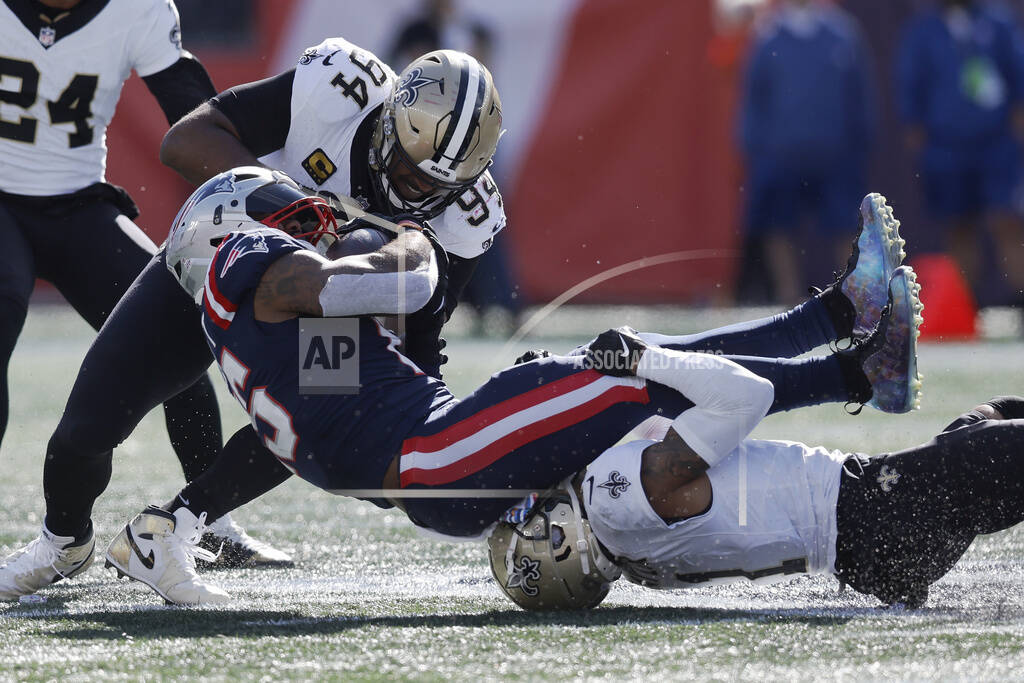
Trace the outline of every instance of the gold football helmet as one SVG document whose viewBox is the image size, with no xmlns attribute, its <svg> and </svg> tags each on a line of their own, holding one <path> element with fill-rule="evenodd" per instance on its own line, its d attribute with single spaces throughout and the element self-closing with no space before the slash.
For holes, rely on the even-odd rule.
<svg viewBox="0 0 1024 683">
<path fill-rule="evenodd" d="M 370 162 L 375 189 L 380 199 L 397 213 L 409 214 L 420 220 L 438 215 L 482 174 L 490 164 L 501 134 L 501 103 L 490 73 L 481 63 L 467 54 L 451 50 L 439 50 L 423 55 L 404 69 L 385 103 L 373 135 Z"/>
<path fill-rule="evenodd" d="M 488 539 L 489 560 L 493 576 L 505 594 L 523 609 L 532 610 L 586 609 L 596 607 L 606 596 L 612 583 L 620 577 L 621 571 L 603 551 L 592 531 L 570 482 L 566 481 L 559 489 L 537 502 L 520 523 L 500 522 Z"/>
</svg>

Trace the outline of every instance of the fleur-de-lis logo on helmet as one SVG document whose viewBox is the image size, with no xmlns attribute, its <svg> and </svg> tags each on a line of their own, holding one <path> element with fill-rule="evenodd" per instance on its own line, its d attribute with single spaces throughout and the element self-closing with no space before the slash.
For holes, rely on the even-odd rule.
<svg viewBox="0 0 1024 683">
<path fill-rule="evenodd" d="M 622 475 L 617 471 L 612 471 L 609 475 L 609 480 L 599 485 L 599 487 L 607 490 L 611 498 L 619 498 L 621 494 L 630 486 L 630 482 Z"/>
<path fill-rule="evenodd" d="M 534 597 L 538 595 L 539 590 L 536 584 L 531 584 L 530 581 L 538 582 L 542 576 L 539 569 L 540 562 L 525 556 L 521 556 L 513 567 L 513 571 L 509 574 L 506 588 L 520 588 L 526 596 Z"/>
<path fill-rule="evenodd" d="M 444 91 L 444 83 L 443 79 L 432 78 L 423 76 L 421 68 L 413 68 L 405 77 L 400 84 L 396 93 L 395 100 L 396 105 L 412 106 L 418 98 L 418 94 L 420 89 L 434 83 L 437 83 L 443 95 Z"/>
</svg>

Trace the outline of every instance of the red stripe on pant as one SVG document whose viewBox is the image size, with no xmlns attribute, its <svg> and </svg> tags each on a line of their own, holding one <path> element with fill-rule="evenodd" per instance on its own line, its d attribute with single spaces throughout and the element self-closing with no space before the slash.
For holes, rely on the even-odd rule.
<svg viewBox="0 0 1024 683">
<path fill-rule="evenodd" d="M 445 428 L 436 434 L 406 439 L 402 445 L 402 455 L 414 452 L 425 453 L 436 453 L 475 433 L 481 429 L 516 413 L 590 384 L 603 376 L 595 370 L 584 370 L 543 385 L 490 406 Z"/>
<path fill-rule="evenodd" d="M 589 419 L 616 403 L 625 402 L 647 403 L 649 399 L 646 387 L 616 385 L 589 401 L 552 416 L 518 429 L 475 452 L 467 454 L 452 464 L 436 469 L 413 468 L 400 473 L 400 486 L 405 487 L 412 484 L 420 484 L 432 486 L 452 483 L 484 469 L 514 450 L 536 440 Z"/>
</svg>

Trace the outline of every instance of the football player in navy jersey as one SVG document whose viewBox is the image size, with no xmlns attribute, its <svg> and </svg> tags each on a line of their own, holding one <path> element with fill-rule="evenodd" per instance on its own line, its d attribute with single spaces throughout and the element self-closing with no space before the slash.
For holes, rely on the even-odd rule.
<svg viewBox="0 0 1024 683">
<path fill-rule="evenodd" d="M 0 6 L 0 243 L 0 439 L 8 420 L 7 366 L 25 319 L 29 299 L 37 276 L 52 283 L 92 328 L 99 329 L 157 249 L 133 221 L 139 213 L 129 194 L 105 180 L 105 131 L 112 118 L 125 80 L 134 69 L 154 96 L 171 125 L 216 92 L 202 64 L 182 48 L 177 10 L 171 0 L 2 0 Z M 160 365 L 149 362 L 145 345 L 121 343 L 114 364 L 86 367 L 98 389 L 84 397 L 91 412 L 77 415 L 66 437 L 50 443 L 44 467 L 48 474 L 47 496 L 62 496 L 79 485 L 75 468 L 51 470 L 68 448 L 94 449 L 103 455 L 89 465 L 92 478 L 104 481 L 109 477 L 110 450 L 128 434 L 116 426 L 122 415 L 142 406 L 136 400 Z M 130 419 L 137 420 L 162 401 L 169 435 L 188 481 L 198 475 L 221 449 L 220 417 L 212 386 L 204 372 L 197 372 L 169 384 Z M 0 596 L 15 597 L 26 586 L 33 589 L 86 567 L 75 562 L 56 572 L 48 558 L 68 548 L 90 548 L 94 542 L 87 509 L 82 515 L 48 514 L 40 538 L 9 558 L 0 571 Z M 163 316 L 166 306 L 153 305 L 147 315 Z M 111 377 L 118 377 L 116 390 L 110 391 Z"/>
<path fill-rule="evenodd" d="M 610 331 L 567 356 L 538 355 L 498 374 L 461 401 L 399 351 L 398 339 L 369 314 L 401 314 L 433 307 L 443 294 L 444 249 L 431 250 L 428 231 L 409 230 L 376 252 L 331 260 L 323 242 L 335 233 L 321 201 L 301 194 L 283 175 L 247 166 L 216 176 L 196 191 L 177 218 L 167 243 L 167 263 L 189 293 L 203 298 L 202 329 L 230 391 L 248 413 L 253 430 L 281 465 L 321 488 L 365 499 L 383 508 L 399 505 L 416 525 L 450 536 L 479 536 L 523 490 L 543 490 L 583 467 L 643 420 L 657 414 L 715 414 L 724 431 L 704 430 L 701 437 L 710 445 L 729 436 L 728 414 L 761 406 L 760 414 L 829 401 L 858 401 L 888 412 L 906 412 L 917 403 L 916 341 L 920 304 L 910 268 L 897 267 L 903 253 L 891 214 L 877 195 L 865 200 L 865 220 L 847 271 L 834 285 L 789 313 L 694 336 L 639 335 L 629 330 Z M 135 517 L 110 544 L 105 559 L 121 573 L 146 583 L 171 603 L 192 604 L 222 602 L 228 595 L 197 577 L 193 561 L 209 555 L 197 546 L 207 517 L 215 518 L 246 500 L 235 500 L 230 480 L 251 477 L 256 461 L 241 469 L 221 459 L 163 508 L 150 507 Z M 358 354 L 356 391 L 303 392 L 300 318 L 351 318 L 349 335 Z M 760 390 L 739 395 L 730 402 L 704 405 L 703 395 L 737 371 L 755 378 Z M 673 363 L 641 377 L 630 369 L 631 357 L 650 344 L 673 350 Z M 848 335 L 858 340 L 850 350 L 797 361 L 790 358 Z M 710 352 L 755 353 L 724 360 Z M 865 338 L 855 335 L 858 324 L 873 328 Z"/>
<path fill-rule="evenodd" d="M 161 158 L 197 184 L 226 169 L 245 164 L 260 164 L 282 169 L 334 202 L 339 214 L 347 213 L 339 201 L 355 202 L 374 213 L 429 218 L 451 263 L 446 297 L 435 306 L 404 318 L 403 350 L 427 372 L 439 376 L 444 357 L 440 332 L 481 255 L 506 223 L 500 193 L 487 170 L 501 134 L 501 103 L 489 71 L 467 54 L 444 50 L 431 53 L 408 65 L 401 78 L 371 54 L 337 37 L 305 51 L 295 68 L 270 79 L 229 89 L 173 125 L 161 149 Z M 195 305 L 175 280 L 161 250 L 134 282 L 89 350 L 57 428 L 48 443 L 44 479 L 47 528 L 62 530 L 55 542 L 45 530 L 40 539 L 12 555 L 0 569 L 0 599 L 11 599 L 85 569 L 91 556 L 91 510 L 110 479 L 112 449 L 125 439 L 149 410 L 190 385 L 205 373 L 212 358 L 198 326 Z M 233 500 L 252 500 L 291 476 L 265 448 L 254 431 L 245 427 L 224 444 L 224 457 L 249 473 L 244 479 L 231 479 Z M 221 550 L 217 564 L 272 564 L 289 562 L 288 556 L 251 538 L 227 517 L 212 523 L 203 547 Z M 111 393 L 110 376 L 135 378 Z"/>
</svg>

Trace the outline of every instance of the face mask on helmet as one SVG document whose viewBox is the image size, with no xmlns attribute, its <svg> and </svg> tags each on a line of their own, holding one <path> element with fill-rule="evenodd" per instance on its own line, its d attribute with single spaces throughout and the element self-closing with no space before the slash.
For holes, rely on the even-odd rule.
<svg viewBox="0 0 1024 683">
<path fill-rule="evenodd" d="M 323 198 L 305 195 L 299 188 L 284 182 L 275 182 L 261 186 L 248 195 L 245 201 L 246 215 L 268 227 L 279 229 L 293 237 L 303 240 L 317 247 L 322 253 L 337 237 L 337 223 L 329 206 Z"/>
<path fill-rule="evenodd" d="M 323 254 L 337 237 L 335 219 L 327 203 L 321 198 L 308 196 L 285 174 L 260 167 L 239 167 L 213 177 L 198 188 L 184 205 L 173 223 L 165 245 L 166 264 L 184 289 L 198 301 L 201 297 L 207 270 L 220 243 L 229 233 L 268 227 L 278 229 L 315 246 Z"/>
<path fill-rule="evenodd" d="M 422 220 L 436 216 L 471 186 L 489 166 L 501 134 L 501 104 L 490 74 L 485 67 L 469 55 L 451 50 L 439 50 L 417 59 L 404 70 L 384 105 L 374 133 L 371 154 L 372 177 L 377 198 L 395 213 L 405 213 Z"/>
<path fill-rule="evenodd" d="M 492 574 L 505 594 L 523 609 L 534 610 L 586 609 L 597 606 L 608 593 L 611 583 L 621 575 L 621 571 L 602 551 L 580 506 L 575 492 L 567 480 L 561 489 L 537 502 L 520 523 L 501 521 L 487 541 Z M 514 519 L 522 515 L 522 510 L 514 509 Z"/>
</svg>

